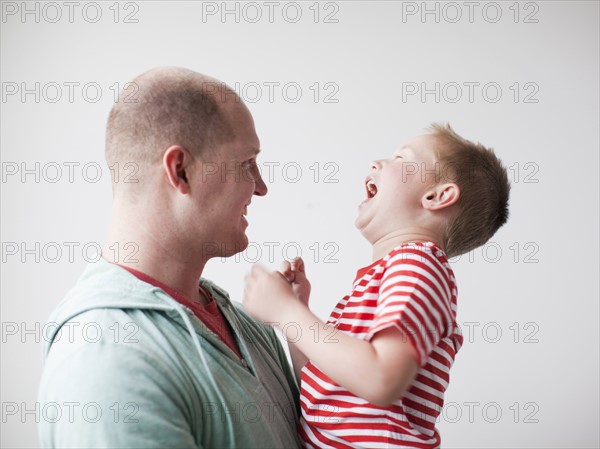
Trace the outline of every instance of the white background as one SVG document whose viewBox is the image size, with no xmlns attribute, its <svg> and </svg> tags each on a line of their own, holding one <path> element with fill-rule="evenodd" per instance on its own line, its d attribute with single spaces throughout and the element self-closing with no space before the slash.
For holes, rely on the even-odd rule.
<svg viewBox="0 0 600 449">
<path fill-rule="evenodd" d="M 217 77 L 240 90 L 254 116 L 262 146 L 261 161 L 273 167 L 269 196 L 255 199 L 249 210 L 251 250 L 235 259 L 211 261 L 204 273 L 240 300 L 244 276 L 253 260 L 276 267 L 281 259 L 302 250 L 313 285 L 312 307 L 323 319 L 350 288 L 356 269 L 370 263 L 370 248 L 353 225 L 371 159 L 389 156 L 393 149 L 435 121 L 449 121 L 461 135 L 493 147 L 509 168 L 512 184 L 509 221 L 487 246 L 453 263 L 459 286 L 459 319 L 466 341 L 457 358 L 439 426 L 445 448 L 520 447 L 599 447 L 598 335 L 598 102 L 599 8 L 597 2 L 532 2 L 474 2 L 472 11 L 464 2 L 357 2 L 303 3 L 276 2 L 269 18 L 269 4 L 178 2 L 76 3 L 69 18 L 69 5 L 28 2 L 24 6 L 40 13 L 22 14 L 22 2 L 2 2 L 1 59 L 2 240 L 3 254 L 1 293 L 2 329 L 1 381 L 2 447 L 32 447 L 38 445 L 35 413 L 20 415 L 23 409 L 34 410 L 41 369 L 41 332 L 47 317 L 85 268 L 84 244 L 101 244 L 106 236 L 110 210 L 110 177 L 103 159 L 104 126 L 116 89 L 147 69 L 160 65 L 182 66 Z M 39 241 L 39 253 L 22 255 L 20 245 L 34 249 Z M 72 261 L 65 242 L 76 242 Z M 99 180 L 94 183 L 96 162 L 102 167 Z M 74 163 L 73 183 L 66 164 Z M 22 167 L 34 171 L 21 179 Z M 240 13 L 220 14 L 225 7 Z M 424 8 L 439 13 L 422 14 Z"/>
</svg>

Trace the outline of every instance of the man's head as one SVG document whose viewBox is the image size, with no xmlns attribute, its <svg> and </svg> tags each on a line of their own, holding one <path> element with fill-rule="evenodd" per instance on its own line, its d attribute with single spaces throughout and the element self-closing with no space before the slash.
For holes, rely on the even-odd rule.
<svg viewBox="0 0 600 449">
<path fill-rule="evenodd" d="M 112 109 L 108 119 L 106 134 L 106 157 L 108 165 L 134 163 L 139 174 L 134 178 L 141 184 L 148 167 L 160 161 L 164 150 L 173 145 L 179 145 L 185 148 L 195 157 L 205 157 L 210 155 L 215 146 L 233 139 L 232 124 L 227 122 L 224 100 L 239 101 L 237 95 L 223 83 L 217 80 L 186 69 L 173 67 L 161 67 L 145 72 L 126 85 Z M 115 193 L 119 193 L 120 187 L 135 188 L 140 186 L 127 186 L 122 182 L 113 184 Z"/>
<path fill-rule="evenodd" d="M 429 134 L 417 136 L 396 150 L 390 158 L 373 161 L 370 173 L 366 180 L 367 199 L 360 206 L 356 225 L 372 243 L 411 236 L 417 238 L 438 238 L 450 257 L 457 256 L 485 243 L 507 219 L 509 185 L 506 171 L 492 150 L 466 140 L 457 135 L 449 126 L 433 125 Z"/>
<path fill-rule="evenodd" d="M 155 229 L 164 229 L 166 242 L 176 240 L 179 247 L 184 247 L 194 254 L 201 253 L 210 257 L 230 255 L 243 250 L 247 245 L 245 213 L 253 195 L 265 195 L 267 190 L 258 171 L 256 160 L 260 145 L 251 114 L 234 91 L 220 81 L 192 71 L 180 68 L 157 68 L 140 75 L 125 87 L 109 116 L 106 137 L 106 157 L 113 176 L 113 195 L 115 202 L 124 207 L 134 207 L 145 214 L 143 219 L 152 221 L 148 227 Z M 122 177 L 128 168 L 124 165 L 129 163 L 129 180 Z"/>
</svg>

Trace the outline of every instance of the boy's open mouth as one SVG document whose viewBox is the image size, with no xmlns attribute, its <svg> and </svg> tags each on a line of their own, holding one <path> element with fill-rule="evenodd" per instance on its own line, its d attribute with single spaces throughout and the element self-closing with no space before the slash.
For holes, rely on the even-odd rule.
<svg viewBox="0 0 600 449">
<path fill-rule="evenodd" d="M 369 198 L 373 198 L 377 193 L 377 187 L 373 180 L 371 179 L 367 179 L 365 186 L 366 186 L 367 197 Z"/>
</svg>

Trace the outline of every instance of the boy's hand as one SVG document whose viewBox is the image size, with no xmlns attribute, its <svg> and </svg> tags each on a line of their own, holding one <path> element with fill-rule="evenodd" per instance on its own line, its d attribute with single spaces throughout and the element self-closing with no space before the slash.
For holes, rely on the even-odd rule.
<svg viewBox="0 0 600 449">
<path fill-rule="evenodd" d="M 280 322 L 288 307 L 293 304 L 298 302 L 292 289 L 291 283 L 278 271 L 270 272 L 258 264 L 254 264 L 245 278 L 245 285 L 243 301 L 244 309 L 253 317 L 267 323 L 275 323 Z"/>
<path fill-rule="evenodd" d="M 308 306 L 309 298 L 311 290 L 311 285 L 306 276 L 305 271 L 305 265 L 302 258 L 299 257 L 291 261 L 283 261 L 281 268 L 281 273 L 288 281 L 292 287 L 295 296 L 303 303 Z"/>
</svg>

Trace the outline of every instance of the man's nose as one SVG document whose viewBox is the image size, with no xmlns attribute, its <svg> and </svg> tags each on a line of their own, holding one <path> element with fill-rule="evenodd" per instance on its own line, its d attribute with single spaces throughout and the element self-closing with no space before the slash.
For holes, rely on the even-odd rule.
<svg viewBox="0 0 600 449">
<path fill-rule="evenodd" d="M 255 188 L 254 195 L 260 196 L 264 196 L 268 193 L 268 189 L 265 183 L 260 174 L 259 173 L 255 181 Z"/>
</svg>

